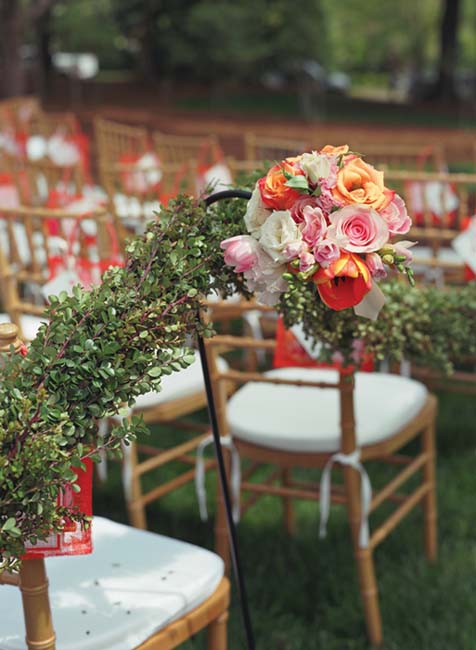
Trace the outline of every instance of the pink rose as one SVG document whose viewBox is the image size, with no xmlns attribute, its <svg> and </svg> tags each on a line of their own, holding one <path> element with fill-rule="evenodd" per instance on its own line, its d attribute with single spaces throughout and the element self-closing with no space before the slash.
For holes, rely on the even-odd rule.
<svg viewBox="0 0 476 650">
<path fill-rule="evenodd" d="M 290 210 L 291 216 L 298 225 L 304 221 L 304 213 L 303 211 L 305 207 L 309 206 L 314 208 L 319 206 L 318 200 L 316 197 L 301 195 L 294 203 Z"/>
<path fill-rule="evenodd" d="M 343 238 L 347 238 L 348 242 L 345 246 L 346 251 L 358 253 L 374 252 L 380 249 L 389 240 L 389 232 L 387 224 L 380 214 L 371 208 L 365 206 L 353 205 L 349 205 L 331 214 L 329 218 L 331 225 L 328 231 L 328 238 L 339 241 Z"/>
<path fill-rule="evenodd" d="M 337 244 L 333 241 L 328 239 L 324 239 L 316 244 L 313 250 L 315 260 L 322 266 L 320 267 L 326 268 L 332 262 L 338 259 L 341 253 L 339 248 Z"/>
<path fill-rule="evenodd" d="M 324 238 L 327 228 L 327 223 L 321 209 L 317 207 L 311 207 L 310 205 L 306 205 L 302 210 L 304 221 L 304 226 L 301 232 L 303 240 L 311 247 Z"/>
<path fill-rule="evenodd" d="M 246 271 L 252 268 L 257 261 L 259 244 L 257 243 L 256 239 L 248 235 L 240 235 L 226 239 L 220 243 L 220 247 L 225 251 L 224 256 L 225 264 L 235 267 L 234 270 L 238 273 Z"/>
<path fill-rule="evenodd" d="M 381 217 L 386 221 L 388 228 L 390 234 L 406 234 L 409 230 L 411 226 L 411 219 L 408 215 L 404 201 L 397 193 L 387 207 L 380 211 Z"/>
<path fill-rule="evenodd" d="M 375 253 L 369 253 L 366 255 L 365 262 L 372 276 L 377 280 L 383 279 L 387 277 L 387 272 L 381 258 L 380 254 L 373 252 Z"/>
</svg>

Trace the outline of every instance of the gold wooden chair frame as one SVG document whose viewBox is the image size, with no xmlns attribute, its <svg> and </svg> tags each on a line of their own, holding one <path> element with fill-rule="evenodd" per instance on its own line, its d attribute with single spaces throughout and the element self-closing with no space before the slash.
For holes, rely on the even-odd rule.
<svg viewBox="0 0 476 650">
<path fill-rule="evenodd" d="M 363 548 L 358 544 L 361 522 L 360 476 L 354 467 L 344 464 L 342 468 L 344 479 L 344 486 L 332 486 L 331 499 L 333 503 L 345 504 L 347 508 L 368 634 L 372 643 L 379 644 L 383 637 L 373 557 L 374 550 L 410 511 L 421 504 L 424 514 L 424 539 L 426 556 L 431 561 L 435 560 L 437 551 L 435 483 L 435 454 L 434 431 L 436 412 L 436 398 L 429 393 L 425 403 L 416 417 L 393 435 L 375 444 L 361 447 L 361 461 L 379 460 L 393 465 L 400 470 L 388 484 L 373 495 L 370 506 L 371 513 L 387 500 L 396 503 L 396 508 L 388 518 L 371 533 L 368 546 Z M 243 472 L 241 490 L 249 495 L 242 503 L 243 514 L 263 495 L 269 494 L 281 497 L 283 502 L 284 523 L 290 534 L 293 530 L 292 500 L 298 498 L 316 500 L 320 499 L 319 486 L 294 480 L 292 476 L 292 468 L 324 468 L 332 453 L 294 452 L 263 446 L 233 436 L 233 442 L 241 458 L 250 461 L 250 466 Z M 318 382 L 284 380 L 276 376 L 270 377 L 257 372 L 236 370 L 220 371 L 216 363 L 217 352 L 226 349 L 266 350 L 272 353 L 276 345 L 275 341 L 266 340 L 258 341 L 250 337 L 218 336 L 206 341 L 214 397 L 221 436 L 228 434 L 226 384 L 242 385 L 247 382 L 262 382 L 279 385 L 312 386 L 321 389 L 338 389 L 340 395 L 341 453 L 349 456 L 357 450 L 354 408 L 354 377 L 340 373 L 338 384 Z M 228 543 L 224 506 L 219 492 L 217 499 L 217 510 L 215 526 L 216 551 L 227 561 Z M 400 449 L 416 437 L 421 437 L 421 450 L 415 457 L 399 453 Z M 261 484 L 251 481 L 255 471 L 264 464 L 275 466 L 275 470 Z M 410 494 L 399 494 L 399 488 L 418 472 L 422 472 L 422 481 Z"/>
<path fill-rule="evenodd" d="M 217 136 L 213 135 L 204 136 L 184 135 L 171 134 L 155 131 L 153 134 L 153 146 L 162 161 L 166 164 L 178 165 L 185 164 L 192 162 L 195 167 L 205 152 L 209 149 L 212 151 L 220 146 Z"/>
<path fill-rule="evenodd" d="M 127 125 L 103 118 L 96 118 L 94 121 L 94 128 L 100 175 L 103 168 L 109 169 L 121 161 L 121 157 L 127 155 L 141 155 L 151 150 L 147 129 L 143 127 Z"/>
</svg>

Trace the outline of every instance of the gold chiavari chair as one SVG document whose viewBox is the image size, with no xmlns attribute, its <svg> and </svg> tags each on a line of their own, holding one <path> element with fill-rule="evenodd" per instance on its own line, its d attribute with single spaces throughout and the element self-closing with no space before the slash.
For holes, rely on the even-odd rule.
<svg viewBox="0 0 476 650">
<path fill-rule="evenodd" d="M 282 498 L 286 528 L 291 532 L 293 528 L 292 500 L 298 498 L 314 500 L 321 498 L 321 532 L 323 532 L 330 503 L 345 504 L 347 508 L 368 634 L 372 643 L 379 644 L 383 639 L 373 555 L 376 548 L 415 506 L 423 507 L 425 551 L 429 560 L 435 560 L 437 551 L 436 527 L 434 431 L 437 401 L 420 382 L 396 375 L 358 372 L 354 376 L 330 368 L 284 368 L 263 372 L 220 369 L 216 363 L 217 350 L 263 349 L 273 352 L 276 342 L 236 336 L 217 336 L 206 341 L 211 377 L 221 436 L 230 436 L 241 459 L 250 463 L 243 471 L 241 487 L 243 496 L 242 514 L 262 496 L 271 494 Z M 386 486 L 372 494 L 363 462 L 376 460 L 393 465 L 400 470 Z M 225 559 L 229 556 L 223 505 L 219 496 L 216 519 L 216 550 Z M 397 505 L 384 522 L 369 531 L 366 517 L 388 500 Z M 295 480 L 292 474 L 294 468 L 324 468 L 320 486 Z M 343 485 L 330 485 L 330 471 L 334 463 L 342 465 Z M 417 438 L 421 438 L 421 450 L 414 456 L 399 452 L 407 443 Z M 421 473 L 421 482 L 409 492 L 400 489 L 409 478 Z M 253 474 L 263 465 L 275 467 L 265 479 L 261 473 L 253 481 Z M 227 400 L 223 386 L 231 382 L 240 387 Z"/>
<path fill-rule="evenodd" d="M 194 174 L 191 164 L 170 165 L 164 164 L 157 165 L 152 159 L 150 164 L 138 165 L 134 163 L 117 163 L 108 167 L 103 166 L 101 172 L 103 185 L 108 197 L 109 208 L 114 215 L 117 226 L 120 230 L 122 242 L 130 234 L 143 232 L 147 222 L 156 219 L 162 205 L 166 203 L 180 193 L 193 194 L 194 190 L 193 186 Z"/>
<path fill-rule="evenodd" d="M 32 341 L 42 320 L 41 316 L 44 310 L 46 285 L 53 278 L 65 271 L 70 271 L 79 282 L 95 284 L 99 282 L 102 271 L 110 264 L 120 262 L 120 254 L 115 242 L 116 237 L 112 220 L 104 210 L 88 213 L 87 217 L 60 210 L 21 207 L 13 209 L 0 209 L 0 286 L 2 290 L 2 300 L 8 318 L 18 325 L 25 339 Z"/>
<path fill-rule="evenodd" d="M 123 487 L 129 520 L 132 525 L 141 529 L 147 529 L 147 506 L 195 479 L 195 453 L 208 436 L 209 424 L 201 424 L 189 418 L 193 414 L 206 408 L 207 402 L 200 356 L 195 351 L 195 361 L 186 369 L 163 378 L 161 392 L 153 391 L 139 397 L 131 411 L 130 415 L 141 415 L 146 424 L 157 424 L 171 426 L 178 431 L 191 433 L 183 442 L 172 447 L 162 448 L 138 441 L 124 447 L 123 474 Z M 209 312 L 217 323 L 237 317 L 238 313 L 234 303 L 219 302 L 209 304 Z M 180 464 L 181 469 L 179 474 L 179 468 L 173 478 L 152 487 L 145 488 L 145 475 L 159 472 L 170 463 Z M 215 460 L 207 460 L 204 464 L 204 472 L 215 468 Z M 225 360 L 218 358 L 217 362 L 220 368 L 224 369 L 228 366 Z"/>
<path fill-rule="evenodd" d="M 47 112 L 40 110 L 35 112 L 28 124 L 28 134 L 36 136 L 41 136 L 48 139 L 58 133 L 66 137 L 75 135 L 80 131 L 80 127 L 77 116 L 72 112 Z"/>
<path fill-rule="evenodd" d="M 443 172 L 447 171 L 447 166 L 445 154 L 443 146 L 434 144 L 427 145 L 419 144 L 374 144 L 366 142 L 366 144 L 352 143 L 351 150 L 358 152 L 364 152 L 366 161 L 379 168 L 385 167 L 390 170 L 394 169 L 399 170 L 412 170 L 436 172 Z"/>
<path fill-rule="evenodd" d="M 191 162 L 195 165 L 199 163 L 203 156 L 210 152 L 213 154 L 214 150 L 219 151 L 219 145 L 218 138 L 214 135 L 202 136 L 182 135 L 168 134 L 157 131 L 153 133 L 153 146 L 162 161 L 167 164 L 174 164 L 179 165 Z"/>
<path fill-rule="evenodd" d="M 304 140 L 287 138 L 287 137 L 262 136 L 248 131 L 244 136 L 245 140 L 245 152 L 246 160 L 252 162 L 255 168 L 260 167 L 263 161 L 274 162 L 279 162 L 285 158 L 295 156 L 310 149 Z"/>
<path fill-rule="evenodd" d="M 102 118 L 96 118 L 94 122 L 95 141 L 96 142 L 100 174 L 103 168 L 109 169 L 118 163 L 123 162 L 124 157 L 139 156 L 151 151 L 151 147 L 147 129 L 143 127 L 126 125 Z"/>
<path fill-rule="evenodd" d="M 417 282 L 425 284 L 434 284 L 443 291 L 451 291 L 452 285 L 460 286 L 474 279 L 476 267 L 476 222 L 474 218 L 476 211 L 476 174 L 409 172 L 389 170 L 386 174 L 386 182 L 400 194 L 405 202 L 413 222 L 411 230 L 404 238 L 419 242 L 411 250 L 413 254 L 412 266 Z M 449 377 L 432 368 L 411 365 L 410 370 L 412 376 L 426 383 L 430 388 L 476 395 L 476 358 L 467 358 L 452 359 L 455 368 Z"/>
<path fill-rule="evenodd" d="M 68 203 L 82 196 L 85 184 L 84 169 L 79 162 L 69 166 L 57 165 L 46 157 L 38 160 L 11 161 L 11 167 L 18 191 L 23 204 L 41 207 L 46 207 L 54 198 L 55 194 L 58 194 L 59 200 Z"/>
<path fill-rule="evenodd" d="M 25 131 L 28 125 L 41 111 L 40 104 L 38 98 L 33 96 L 23 96 L 19 97 L 10 98 L 0 101 L 0 117 L 6 120 L 12 128 L 18 131 Z"/>
<path fill-rule="evenodd" d="M 412 250 L 414 259 L 413 265 L 417 279 L 442 286 L 447 283 L 463 283 L 465 276 L 465 267 L 464 260 L 453 247 L 457 238 L 468 224 L 468 219 L 475 213 L 476 201 L 476 175 L 466 174 L 419 172 L 388 170 L 385 176 L 386 181 L 404 200 L 413 223 L 411 231 L 403 238 L 419 242 Z"/>
<path fill-rule="evenodd" d="M 6 613 L 0 632 L 0 646 L 4 650 L 16 650 L 26 640 L 27 650 L 59 650 L 73 647 L 78 650 L 120 650 L 133 647 L 142 650 L 173 650 L 201 630 L 208 628 L 208 650 L 227 650 L 227 622 L 230 591 L 222 560 L 211 552 L 171 538 L 133 529 L 96 516 L 92 522 L 93 554 L 73 558 L 67 557 L 24 559 L 19 573 L 0 572 L 0 610 Z M 12 344 L 17 350 L 20 345 L 16 330 L 6 325 L 0 327 L 0 353 L 8 353 Z M 20 587 L 16 593 L 11 592 L 11 587 Z"/>
</svg>

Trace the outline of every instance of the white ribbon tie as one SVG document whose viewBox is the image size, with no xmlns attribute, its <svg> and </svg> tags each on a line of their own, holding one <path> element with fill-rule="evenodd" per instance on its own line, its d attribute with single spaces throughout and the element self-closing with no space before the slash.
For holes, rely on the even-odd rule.
<svg viewBox="0 0 476 650">
<path fill-rule="evenodd" d="M 331 473 L 334 463 L 338 463 L 352 467 L 360 473 L 361 479 L 361 520 L 359 536 L 359 544 L 360 548 L 367 548 L 369 543 L 369 528 L 368 519 L 372 495 L 372 490 L 369 477 L 364 467 L 360 461 L 360 450 L 356 449 L 353 453 L 347 454 L 340 452 L 333 455 L 326 464 L 322 473 L 320 485 L 320 527 L 319 536 L 323 539 L 326 535 L 326 529 L 330 511 L 331 495 Z"/>
<path fill-rule="evenodd" d="M 233 520 L 237 523 L 240 518 L 240 503 L 241 471 L 239 454 L 233 443 L 231 436 L 221 436 L 221 445 L 229 450 L 231 455 L 231 475 L 230 479 L 231 486 Z M 205 483 L 205 467 L 204 452 L 206 447 L 213 443 L 213 436 L 209 435 L 198 445 L 196 455 L 195 485 L 201 521 L 207 521 L 208 517 L 207 506 L 207 497 Z"/>
</svg>

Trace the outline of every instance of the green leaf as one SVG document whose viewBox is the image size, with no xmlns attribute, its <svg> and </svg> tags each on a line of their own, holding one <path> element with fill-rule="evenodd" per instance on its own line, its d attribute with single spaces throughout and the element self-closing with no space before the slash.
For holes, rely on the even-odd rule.
<svg viewBox="0 0 476 650">
<path fill-rule="evenodd" d="M 304 175 L 296 175 L 289 179 L 285 184 L 288 187 L 302 191 L 309 191 L 308 181 Z"/>
</svg>

